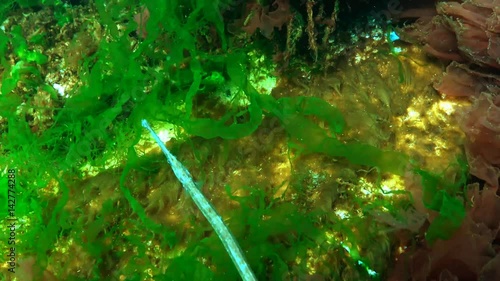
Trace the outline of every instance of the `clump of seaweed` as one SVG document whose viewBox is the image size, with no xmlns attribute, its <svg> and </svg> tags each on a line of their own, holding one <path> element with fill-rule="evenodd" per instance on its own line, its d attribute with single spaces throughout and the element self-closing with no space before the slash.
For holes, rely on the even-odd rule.
<svg viewBox="0 0 500 281">
<path fill-rule="evenodd" d="M 498 187 L 500 179 L 500 157 L 495 153 L 491 154 L 484 151 L 496 152 L 500 146 L 500 139 L 491 136 L 498 134 L 497 128 L 500 123 L 498 104 L 498 97 L 500 93 L 500 77 L 495 69 L 500 69 L 500 45 L 498 41 L 500 34 L 500 12 L 495 1 L 473 0 L 475 1 L 446 1 L 436 4 L 434 16 L 423 16 L 415 23 L 403 29 L 404 34 L 409 41 L 415 40 L 424 45 L 424 49 L 432 56 L 451 63 L 447 67 L 445 73 L 434 85 L 435 90 L 448 97 L 468 97 L 473 104 L 472 108 L 462 113 L 461 121 L 463 130 L 467 137 L 466 150 L 472 174 L 485 181 L 492 187 Z"/>
</svg>

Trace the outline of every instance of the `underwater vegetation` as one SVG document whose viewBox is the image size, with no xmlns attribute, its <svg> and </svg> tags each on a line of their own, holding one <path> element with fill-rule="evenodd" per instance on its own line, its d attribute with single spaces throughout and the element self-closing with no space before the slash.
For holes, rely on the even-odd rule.
<svg viewBox="0 0 500 281">
<path fill-rule="evenodd" d="M 475 280 L 499 279 L 499 124 L 499 4 L 496 0 L 399 2 L 388 1 L 200 0 L 109 0 L 70 1 L 60 0 L 12 0 L 0 2 L 0 210 L 1 280 Z"/>
<path fill-rule="evenodd" d="M 472 190 L 468 191 L 465 198 L 471 198 L 465 213 L 449 213 L 449 215 L 465 217 L 463 223 L 450 239 L 437 242 L 431 247 L 425 247 L 411 255 L 407 255 L 397 268 L 393 281 L 411 278 L 415 280 L 496 280 L 500 278 L 499 268 L 500 260 L 498 241 L 500 233 L 500 219 L 498 212 L 500 205 L 499 190 L 500 178 L 500 78 L 498 71 L 500 67 L 500 2 L 495 0 L 475 0 L 471 1 L 445 1 L 437 3 L 435 7 L 422 7 L 400 16 L 418 18 L 416 22 L 403 28 L 405 40 L 418 42 L 428 54 L 447 63 L 446 71 L 432 86 L 448 99 L 464 97 L 470 100 L 471 106 L 463 110 L 458 117 L 462 129 L 466 136 L 465 151 L 469 167 L 469 173 L 480 179 Z M 460 263 L 460 267 L 453 266 Z M 408 273 L 409 265 L 412 269 Z"/>
</svg>

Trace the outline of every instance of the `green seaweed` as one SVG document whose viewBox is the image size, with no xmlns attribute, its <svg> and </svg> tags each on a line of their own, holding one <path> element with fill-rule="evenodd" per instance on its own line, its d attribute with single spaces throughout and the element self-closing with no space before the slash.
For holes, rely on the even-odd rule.
<svg viewBox="0 0 500 281">
<path fill-rule="evenodd" d="M 422 170 L 416 170 L 417 174 L 421 176 L 423 189 L 423 196 L 422 200 L 426 208 L 438 212 L 438 216 L 432 221 L 426 233 L 426 238 L 431 245 L 438 239 L 448 240 L 461 226 L 466 214 L 464 198 L 460 198 L 463 193 L 463 189 L 465 185 L 466 166 L 460 159 L 458 163 L 461 166 L 460 177 L 455 183 L 451 183 L 443 178 L 443 176 L 438 175 Z"/>
<path fill-rule="evenodd" d="M 95 261 L 88 276 L 69 276 L 69 280 L 103 280 L 113 270 L 131 280 L 143 280 L 149 276 L 137 269 L 152 268 L 156 280 L 237 280 L 238 276 L 222 246 L 207 225 L 200 224 L 186 235 L 175 226 L 160 223 L 147 211 L 143 188 L 158 171 L 155 160 L 143 155 L 136 146 L 141 138 L 140 120 L 163 121 L 175 125 L 180 139 L 197 138 L 213 139 L 222 143 L 224 155 L 216 162 L 194 144 L 196 163 L 199 167 L 214 165 L 216 169 L 228 158 L 230 141 L 250 136 L 263 124 L 263 114 L 278 118 L 289 137 L 289 147 L 296 149 L 302 154 L 323 154 L 332 158 L 344 158 L 348 164 L 376 168 L 380 178 L 382 173 L 403 174 L 411 163 L 407 155 L 387 148 L 379 148 L 360 141 L 343 141 L 344 134 L 353 128 L 347 128 L 343 113 L 336 107 L 317 97 L 287 97 L 276 99 L 269 95 L 259 94 L 248 82 L 247 49 L 231 46 L 219 8 L 221 4 L 230 5 L 232 1 L 177 1 L 143 0 L 140 4 L 150 7 L 151 17 L 147 24 L 148 37 L 137 41 L 134 49 L 130 45 L 130 34 L 137 26 L 131 6 L 137 11 L 142 8 L 131 1 L 116 1 L 110 6 L 103 0 L 96 0 L 95 5 L 106 39 L 99 42 L 97 51 L 82 60 L 78 78 L 82 86 L 71 91 L 62 108 L 53 107 L 53 121 L 38 135 L 32 131 L 25 117 L 16 112 L 23 102 L 30 104 L 30 98 L 17 95 L 16 90 L 25 77 L 33 76 L 36 81 L 27 81 L 47 92 L 53 100 L 61 99 L 50 84 L 39 78 L 46 74 L 41 66 L 47 63 L 47 56 L 33 47 L 48 43 L 41 35 L 27 40 L 19 26 L 14 26 L 10 34 L 0 29 L 0 58 L 3 68 L 0 109 L 5 124 L 1 131 L 2 167 L 14 167 L 20 170 L 19 217 L 29 218 L 30 228 L 21 234 L 19 250 L 28 256 L 35 254 L 41 269 L 47 268 L 51 254 L 59 242 L 69 238 Z M 361 280 L 373 279 L 368 269 L 384 270 L 355 245 L 367 241 L 364 217 L 339 220 L 329 211 L 309 211 L 299 205 L 265 192 L 263 187 L 226 186 L 226 193 L 240 206 L 228 215 L 228 222 L 260 280 L 282 280 L 308 275 L 305 262 L 297 263 L 297 257 L 306 257 L 308 250 L 318 248 L 320 254 L 338 253 L 345 268 L 359 268 Z M 464 216 L 463 202 L 458 197 L 463 181 L 451 184 L 442 177 L 419 170 L 424 188 L 424 205 L 440 214 L 429 227 L 426 237 L 430 241 L 449 238 L 460 225 Z M 117 198 L 104 201 L 99 212 L 94 216 L 85 213 L 85 206 L 76 206 L 73 211 L 68 204 L 71 198 L 83 194 L 92 198 L 95 194 L 75 182 L 88 178 L 84 166 L 96 167 L 101 174 L 111 173 L 108 165 L 111 159 L 120 165 L 110 178 L 115 177 Z M 243 91 L 248 105 L 229 109 L 217 118 L 198 117 L 196 99 L 205 96 L 206 85 L 212 86 L 231 85 Z M 22 8 L 55 6 L 58 25 L 67 25 L 69 18 L 61 1 L 23 1 L 10 1 L 0 4 L 0 14 L 3 20 L 16 2 Z M 200 46 L 196 40 L 205 26 L 214 27 L 220 40 L 217 52 Z M 123 268 L 107 268 L 120 253 L 113 253 L 123 243 L 138 251 Z M 154 262 L 149 260 L 144 239 L 155 241 L 164 252 L 177 254 Z M 399 206 L 381 199 L 368 208 L 385 208 L 396 214 Z M 342 234 L 344 241 L 328 241 L 324 236 L 325 228 Z M 5 58 L 10 46 L 17 61 L 13 66 Z M 342 280 L 342 270 L 333 270 L 324 274 Z M 116 20 L 126 16 L 125 31 L 117 28 Z M 239 188 L 247 192 L 246 196 L 233 195 Z M 113 188 L 111 184 L 97 187 L 102 191 Z M 326 123 L 326 129 L 319 126 L 317 120 Z M 210 175 L 200 175 L 199 180 L 209 179 Z M 307 188 L 292 187 L 299 193 Z M 65 271 L 56 264 L 56 273 Z M 108 245 L 106 240 L 114 238 L 113 243 Z M 122 222 L 113 220 L 122 215 Z M 158 52 L 157 47 L 169 52 Z M 400 68 L 401 83 L 404 77 Z"/>
<path fill-rule="evenodd" d="M 342 133 L 345 126 L 345 122 L 338 109 L 322 100 L 315 98 L 302 97 L 294 98 L 282 98 L 276 101 L 271 96 L 259 96 L 259 102 L 262 107 L 280 119 L 292 139 L 302 145 L 305 153 L 323 153 L 333 157 L 344 157 L 353 164 L 366 165 L 372 167 L 376 167 L 385 172 L 389 172 L 401 175 L 403 174 L 409 162 L 409 158 L 402 153 L 388 150 L 385 151 L 373 146 L 359 142 L 343 143 L 336 138 L 335 134 Z M 310 120 L 304 117 L 314 115 L 320 119 L 325 120 L 330 128 L 330 132 L 327 132 Z"/>
</svg>

